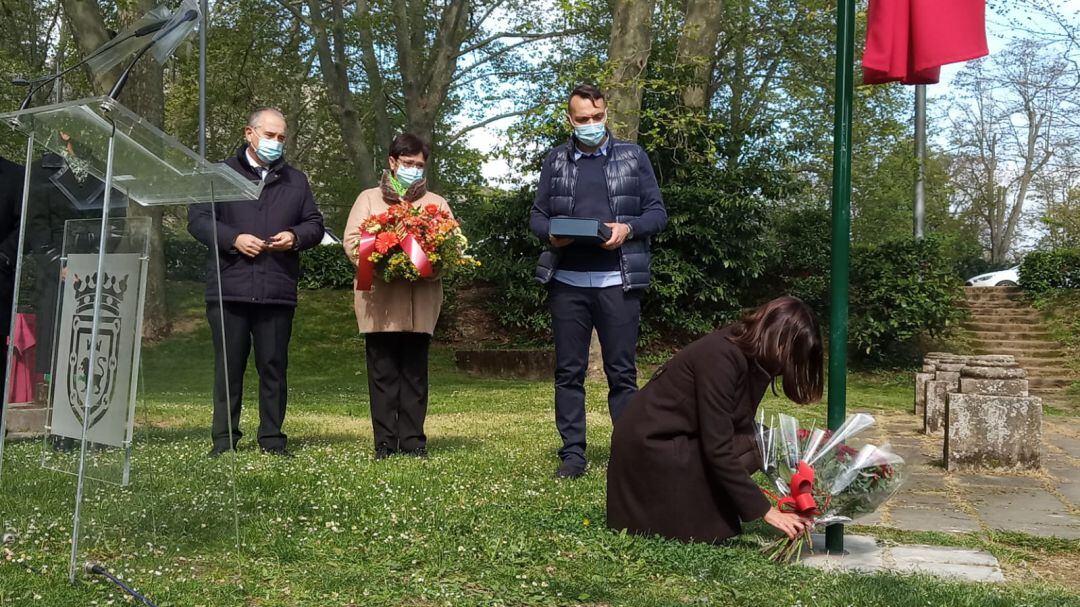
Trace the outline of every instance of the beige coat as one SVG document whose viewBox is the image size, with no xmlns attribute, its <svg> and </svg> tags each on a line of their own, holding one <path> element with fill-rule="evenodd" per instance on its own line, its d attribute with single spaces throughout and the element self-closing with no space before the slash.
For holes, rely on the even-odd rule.
<svg viewBox="0 0 1080 607">
<path fill-rule="evenodd" d="M 367 291 L 354 290 L 354 306 L 360 333 L 387 332 L 412 332 L 433 334 L 440 312 L 443 298 L 443 289 L 440 279 L 423 279 L 413 282 L 403 280 L 387 283 L 376 273 L 371 290 Z M 345 250 L 353 264 L 357 265 L 356 248 L 360 238 L 359 227 L 369 216 L 386 212 L 389 206 L 383 197 L 381 188 L 377 187 L 361 192 L 353 206 L 348 219 L 344 240 Z M 444 198 L 427 191 L 423 196 L 412 203 L 417 206 L 436 204 L 442 209 L 449 211 L 449 206 Z"/>
</svg>

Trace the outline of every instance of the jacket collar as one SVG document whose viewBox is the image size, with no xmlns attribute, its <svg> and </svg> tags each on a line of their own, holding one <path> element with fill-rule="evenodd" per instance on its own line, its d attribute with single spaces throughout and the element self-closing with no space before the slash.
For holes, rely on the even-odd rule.
<svg viewBox="0 0 1080 607">
<path fill-rule="evenodd" d="M 601 147 L 605 150 L 603 154 L 605 158 L 605 163 L 611 158 L 613 150 L 616 144 L 620 142 L 608 127 L 606 138 Z M 567 159 L 572 162 L 576 162 L 576 156 L 579 151 L 577 147 L 577 141 L 575 136 L 571 134 L 566 143 L 566 151 Z"/>
<path fill-rule="evenodd" d="M 420 179 L 411 184 L 406 191 L 403 197 L 399 195 L 390 182 L 390 171 L 384 169 L 382 177 L 380 181 L 380 190 L 384 201 L 391 205 L 402 201 L 402 199 L 410 203 L 420 199 L 427 193 L 427 179 Z"/>
<path fill-rule="evenodd" d="M 249 146 L 245 143 L 240 146 L 237 150 L 234 157 L 240 168 L 250 174 L 249 177 L 259 181 L 259 174 L 249 160 L 247 151 Z M 282 170 L 288 166 L 283 156 L 267 166 L 268 172 L 264 182 L 266 186 L 278 179 Z"/>
</svg>

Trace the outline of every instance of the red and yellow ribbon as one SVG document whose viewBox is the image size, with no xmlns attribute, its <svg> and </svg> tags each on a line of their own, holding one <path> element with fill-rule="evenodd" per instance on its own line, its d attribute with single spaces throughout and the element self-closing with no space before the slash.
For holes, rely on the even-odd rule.
<svg viewBox="0 0 1080 607">
<path fill-rule="evenodd" d="M 375 264 L 370 258 L 376 249 L 376 235 L 362 231 L 358 245 L 357 258 L 356 290 L 363 291 L 369 291 L 373 287 Z M 432 265 L 427 255 L 420 244 L 413 235 L 409 234 L 401 241 L 400 245 L 418 271 L 421 278 L 430 278 L 434 273 Z"/>
</svg>

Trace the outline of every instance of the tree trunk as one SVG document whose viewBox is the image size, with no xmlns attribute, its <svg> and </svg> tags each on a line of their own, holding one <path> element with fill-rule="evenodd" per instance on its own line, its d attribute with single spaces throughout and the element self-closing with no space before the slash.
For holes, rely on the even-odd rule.
<svg viewBox="0 0 1080 607">
<path fill-rule="evenodd" d="M 689 79 L 682 93 L 683 104 L 692 110 L 702 110 L 708 107 L 708 94 L 711 89 L 712 74 L 716 59 L 716 48 L 719 40 L 721 25 L 722 0 L 688 0 L 684 25 L 677 45 L 677 59 L 681 74 L 685 70 Z"/>
<path fill-rule="evenodd" d="M 308 0 L 311 17 L 311 28 L 315 38 L 314 42 L 318 55 L 321 73 L 331 102 L 331 110 L 339 125 L 342 141 L 352 161 L 352 171 L 362 187 L 373 187 L 378 181 L 374 158 L 366 139 L 360 116 L 353 99 L 348 73 L 348 59 L 345 52 L 344 27 L 344 16 L 340 0 L 334 0 L 330 21 L 325 18 L 321 3 L 317 0 Z"/>
<path fill-rule="evenodd" d="M 149 217 L 152 224 L 150 235 L 150 254 L 145 299 L 143 335 L 151 340 L 166 336 L 170 329 L 166 303 L 164 249 L 162 222 L 164 209 L 160 207 L 143 207 L 136 204 L 129 207 L 127 217 Z M 144 56 L 132 73 L 121 99 L 123 104 L 155 126 L 161 128 L 164 124 L 164 102 L 163 69 L 153 58 Z M 81 53 L 85 56 L 110 39 L 97 0 L 62 0 L 68 18 L 69 28 Z M 123 22 L 130 23 L 156 5 L 150 0 L 138 0 L 122 8 L 120 15 Z M 93 82 L 98 93 L 105 93 L 114 79 L 104 75 Z"/>
<path fill-rule="evenodd" d="M 643 84 L 652 43 L 652 17 L 656 0 L 612 0 L 612 27 L 608 51 L 608 60 L 613 74 L 607 85 L 606 95 L 609 106 L 609 125 L 618 136 L 630 141 L 637 141 L 639 131 Z"/>
</svg>

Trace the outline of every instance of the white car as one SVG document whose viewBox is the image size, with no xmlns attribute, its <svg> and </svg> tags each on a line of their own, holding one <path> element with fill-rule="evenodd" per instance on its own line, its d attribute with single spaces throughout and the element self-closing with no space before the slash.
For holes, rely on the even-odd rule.
<svg viewBox="0 0 1080 607">
<path fill-rule="evenodd" d="M 341 245 L 342 241 L 333 231 L 328 228 L 325 228 L 324 235 L 320 245 Z"/>
<path fill-rule="evenodd" d="M 1019 285 L 1019 265 L 1010 269 L 984 274 L 968 279 L 965 283 L 966 286 L 977 287 L 1014 287 Z"/>
</svg>

